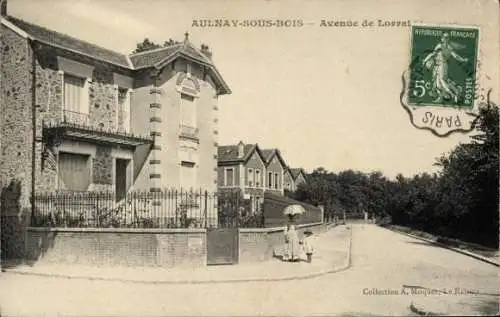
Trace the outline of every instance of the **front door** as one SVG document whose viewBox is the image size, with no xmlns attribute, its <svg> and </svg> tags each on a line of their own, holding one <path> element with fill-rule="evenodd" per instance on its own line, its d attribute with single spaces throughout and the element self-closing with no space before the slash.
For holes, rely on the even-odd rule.
<svg viewBox="0 0 500 317">
<path fill-rule="evenodd" d="M 116 201 L 122 200 L 126 195 L 128 187 L 128 172 L 129 168 L 130 160 L 122 159 L 116 159 L 115 170 L 115 185 Z"/>
</svg>

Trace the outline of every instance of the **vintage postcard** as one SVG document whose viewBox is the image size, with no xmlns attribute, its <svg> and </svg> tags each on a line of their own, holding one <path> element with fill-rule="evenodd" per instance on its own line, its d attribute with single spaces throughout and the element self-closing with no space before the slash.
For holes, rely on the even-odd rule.
<svg viewBox="0 0 500 317">
<path fill-rule="evenodd" d="M 498 0 L 328 0 L 0 0 L 0 316 L 343 316 L 498 315 L 500 298 L 499 259 L 499 198 L 500 6 Z"/>
</svg>

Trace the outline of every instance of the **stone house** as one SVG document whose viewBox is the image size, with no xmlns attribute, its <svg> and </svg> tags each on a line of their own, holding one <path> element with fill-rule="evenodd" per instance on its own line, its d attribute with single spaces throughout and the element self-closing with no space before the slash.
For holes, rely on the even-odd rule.
<svg viewBox="0 0 500 317">
<path fill-rule="evenodd" d="M 284 195 L 284 173 L 286 169 L 287 165 L 282 157 L 281 152 L 277 149 L 263 149 L 262 151 L 264 159 L 266 163 L 266 182 L 265 184 L 266 190 L 274 194 Z"/>
<path fill-rule="evenodd" d="M 284 196 L 283 175 L 286 165 L 278 149 L 266 150 L 261 150 L 258 144 L 245 144 L 241 141 L 236 145 L 227 145 L 218 147 L 218 178 L 219 190 L 225 190 L 240 189 L 246 199 L 249 199 L 253 210 L 257 209 L 263 201 L 264 192 L 268 192 Z"/>
<path fill-rule="evenodd" d="M 285 170 L 284 177 L 284 188 L 289 191 L 296 191 L 298 187 L 299 184 L 304 183 L 306 182 L 305 173 L 303 169 L 301 168 L 289 168 L 288 166 Z"/>
<path fill-rule="evenodd" d="M 265 190 L 266 192 L 265 182 L 266 164 L 261 151 L 257 144 L 245 144 L 240 141 L 237 145 L 221 146 L 218 147 L 218 178 L 219 190 L 227 190 L 240 189 L 245 198 L 249 199 L 252 211 L 257 211 L 263 200 Z"/>
<path fill-rule="evenodd" d="M 0 163 L 1 183 L 7 186 L 15 181 L 20 187 L 19 199 L 23 207 L 29 206 L 30 193 L 58 191 L 91 191 L 112 190 L 120 198 L 133 189 L 158 192 L 161 188 L 201 188 L 213 193 L 217 188 L 218 97 L 232 93 L 212 61 L 212 57 L 206 46 L 199 50 L 190 42 L 186 33 L 184 42 L 155 50 L 129 55 L 116 52 L 8 15 L 6 11 L 6 1 L 2 0 L 0 56 L 1 77 L 0 106 L 0 137 L 2 144 Z"/>
</svg>

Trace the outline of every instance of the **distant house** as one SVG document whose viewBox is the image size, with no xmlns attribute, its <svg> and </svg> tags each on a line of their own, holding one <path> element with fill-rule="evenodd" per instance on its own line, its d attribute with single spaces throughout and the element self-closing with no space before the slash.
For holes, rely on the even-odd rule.
<svg viewBox="0 0 500 317">
<path fill-rule="evenodd" d="M 303 169 L 299 168 L 288 168 L 288 166 L 285 170 L 284 177 L 284 183 L 285 189 L 289 191 L 293 191 L 297 190 L 299 184 L 304 183 L 306 182 L 305 173 Z"/>
<path fill-rule="evenodd" d="M 257 144 L 246 144 L 240 142 L 236 145 L 218 146 L 218 188 L 223 191 L 226 190 L 239 189 L 251 200 L 252 210 L 257 210 L 263 200 L 264 193 L 266 190 L 265 182 L 266 164 L 262 152 Z"/>
<path fill-rule="evenodd" d="M 286 164 L 281 155 L 280 151 L 277 149 L 263 149 L 262 151 L 266 164 L 266 184 L 266 190 L 273 192 L 275 194 L 284 195 L 284 173 L 286 169 Z"/>
</svg>

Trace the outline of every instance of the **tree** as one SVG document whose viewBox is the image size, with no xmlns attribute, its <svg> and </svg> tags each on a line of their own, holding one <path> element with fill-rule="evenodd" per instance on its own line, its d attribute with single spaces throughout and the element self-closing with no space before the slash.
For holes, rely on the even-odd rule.
<svg viewBox="0 0 500 317">
<path fill-rule="evenodd" d="M 133 52 L 133 53 L 137 53 L 155 49 L 162 47 L 162 46 L 155 43 L 149 40 L 149 38 L 145 38 L 142 43 L 137 43 L 136 48 Z"/>
<path fill-rule="evenodd" d="M 151 50 L 163 47 L 166 47 L 171 46 L 176 44 L 180 44 L 181 43 L 170 38 L 169 40 L 164 42 L 163 45 L 156 44 L 156 43 L 150 40 L 149 38 L 145 38 L 141 43 L 137 43 L 136 45 L 136 49 L 132 52 L 133 54 L 137 53 Z"/>
</svg>

